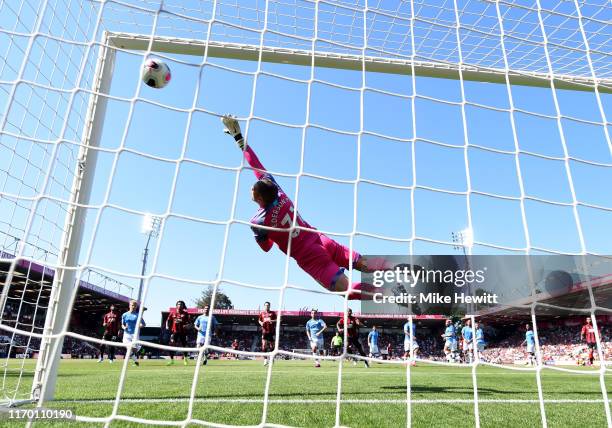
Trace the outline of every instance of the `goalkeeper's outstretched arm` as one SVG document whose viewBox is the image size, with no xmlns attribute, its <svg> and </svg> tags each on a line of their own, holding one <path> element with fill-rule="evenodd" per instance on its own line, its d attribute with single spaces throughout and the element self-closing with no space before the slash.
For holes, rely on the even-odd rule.
<svg viewBox="0 0 612 428">
<path fill-rule="evenodd" d="M 246 143 L 242 135 L 240 126 L 237 119 L 231 115 L 224 115 L 221 119 L 225 127 L 224 132 L 232 136 L 238 146 L 243 152 L 244 156 L 248 163 L 253 169 L 254 173 L 258 180 L 263 179 L 266 172 L 265 168 L 258 158 L 253 150 Z"/>
<path fill-rule="evenodd" d="M 269 174 L 252 149 L 246 143 L 242 135 L 239 123 L 236 118 L 230 115 L 224 115 L 221 119 L 225 127 L 224 132 L 232 136 L 238 146 L 243 152 L 245 158 L 253 170 L 258 181 L 252 188 L 253 200 L 263 207 L 277 199 L 280 189 L 273 177 Z M 254 229 L 256 241 L 263 251 L 267 252 L 273 247 L 273 241 L 267 237 L 267 233 L 258 232 L 256 227 Z"/>
</svg>

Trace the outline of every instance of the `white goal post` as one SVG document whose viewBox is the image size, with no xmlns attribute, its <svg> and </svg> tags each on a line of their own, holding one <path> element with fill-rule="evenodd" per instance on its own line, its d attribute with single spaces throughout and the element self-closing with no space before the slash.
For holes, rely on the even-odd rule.
<svg viewBox="0 0 612 428">
<path fill-rule="evenodd" d="M 99 144 L 103 126 L 107 103 L 113 72 L 115 52 L 105 40 L 100 46 L 91 96 L 84 129 L 82 144 L 79 149 L 75 174 L 73 178 L 71 195 L 62 238 L 59 256 L 59 267 L 55 274 L 47 311 L 41 344 L 32 386 L 32 399 L 42 403 L 53 399 L 64 339 L 63 333 L 68 325 L 82 270 L 77 268 L 81 248 L 86 215 L 86 206 L 89 202 L 94 178 Z"/>
</svg>

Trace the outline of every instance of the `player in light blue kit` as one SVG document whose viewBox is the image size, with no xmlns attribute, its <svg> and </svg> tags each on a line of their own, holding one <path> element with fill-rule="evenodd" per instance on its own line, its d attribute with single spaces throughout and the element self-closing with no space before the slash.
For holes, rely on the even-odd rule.
<svg viewBox="0 0 612 428">
<path fill-rule="evenodd" d="M 534 332 L 531 327 L 530 324 L 526 324 L 525 329 L 526 327 L 525 340 L 521 343 L 526 345 L 526 350 L 528 354 L 528 358 L 527 365 L 536 365 L 535 346 L 535 337 Z"/>
<path fill-rule="evenodd" d="M 138 316 L 138 303 L 134 300 L 130 300 L 129 305 L 129 311 L 124 313 L 121 318 L 121 324 L 124 331 L 122 343 L 129 344 L 138 338 L 135 335 Z M 132 349 L 131 358 L 133 358 L 133 364 L 138 366 L 137 355 L 138 351 L 142 348 L 140 344 L 134 344 Z M 143 318 L 141 318 L 140 327 L 145 327 L 146 325 Z"/>
<path fill-rule="evenodd" d="M 461 330 L 462 343 L 463 361 L 468 361 L 471 365 L 473 358 L 473 331 L 471 325 L 471 320 L 467 319 L 464 325 Z"/>
<path fill-rule="evenodd" d="M 203 346 L 206 342 L 206 334 L 209 321 L 211 322 L 211 327 L 210 332 L 213 337 L 216 332 L 218 326 L 218 322 L 215 317 L 211 313 L 209 316 L 209 307 L 210 306 L 206 305 L 201 315 L 197 317 L 194 323 L 194 328 L 198 331 L 197 338 L 197 346 Z M 207 365 L 208 355 L 208 351 L 206 350 L 203 357 L 203 365 Z"/>
<path fill-rule="evenodd" d="M 313 355 L 318 356 L 324 349 L 324 342 L 323 331 L 327 328 L 326 324 L 323 320 L 318 317 L 318 311 L 315 309 L 311 309 L 311 318 L 306 324 L 306 332 L 311 348 Z M 315 360 L 315 367 L 320 367 L 320 362 L 317 357 Z"/>
<path fill-rule="evenodd" d="M 449 362 L 454 362 L 456 358 L 457 345 L 456 330 L 455 326 L 453 324 L 451 319 L 447 319 L 445 333 L 441 335 L 445 340 L 444 351 L 446 357 Z"/>
<path fill-rule="evenodd" d="M 478 355 L 478 359 L 479 361 L 483 361 L 482 352 L 484 351 L 486 343 L 483 329 L 482 328 L 482 324 L 475 322 L 474 325 L 474 331 L 475 339 L 477 347 Z"/>
<path fill-rule="evenodd" d="M 368 345 L 370 353 L 370 357 L 374 358 L 378 358 L 380 355 L 380 353 L 378 345 L 379 333 L 376 328 L 376 326 L 372 326 L 372 330 L 369 332 L 368 337 Z"/>
<path fill-rule="evenodd" d="M 412 349 L 412 354 L 414 358 L 411 364 L 416 366 L 415 358 L 416 360 L 419 347 L 416 337 L 416 324 L 409 319 L 403 326 L 404 336 L 405 334 L 404 343 L 404 359 L 410 358 L 410 352 Z"/>
</svg>

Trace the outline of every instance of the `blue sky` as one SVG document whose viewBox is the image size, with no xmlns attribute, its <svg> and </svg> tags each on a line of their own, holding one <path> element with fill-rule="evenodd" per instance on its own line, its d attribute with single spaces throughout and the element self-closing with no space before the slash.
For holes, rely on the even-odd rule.
<svg viewBox="0 0 612 428">
<path fill-rule="evenodd" d="M 266 254 L 259 249 L 247 224 L 232 221 L 248 222 L 256 207 L 249 197 L 254 175 L 242 167 L 241 153 L 224 133 L 218 115 L 231 112 L 242 119 L 249 118 L 248 140 L 262 161 L 296 203 L 304 220 L 348 245 L 365 254 L 454 254 L 450 234 L 468 227 L 468 206 L 476 242 L 473 253 L 500 254 L 528 248 L 521 213 L 520 184 L 523 188 L 530 251 L 610 254 L 612 150 L 600 124 L 602 118 L 593 92 L 556 91 L 569 160 L 565 160 L 551 88 L 511 87 L 519 152 L 515 151 L 507 87 L 499 84 L 464 82 L 467 144 L 463 133 L 461 81 L 418 77 L 391 75 L 315 68 L 313 77 L 309 67 L 262 63 L 258 73 L 256 62 L 211 59 L 202 67 L 202 58 L 164 54 L 174 76 L 169 86 L 159 91 L 140 84 L 139 73 L 143 55 L 119 52 L 113 78 L 90 205 L 102 208 L 89 210 L 80 261 L 136 287 L 138 280 L 120 274 L 138 275 L 145 236 L 140 233 L 141 216 L 115 207 L 167 216 L 161 236 L 153 242 L 149 274 L 153 273 L 146 301 L 148 323 L 157 324 L 160 312 L 181 299 L 192 302 L 204 285 L 187 282 L 218 279 L 254 284 L 272 289 L 264 290 L 221 283 L 237 308 L 256 308 L 268 299 L 279 308 L 279 291 L 286 282 L 314 291 L 323 290 L 291 261 L 285 278 L 285 256 L 277 248 Z M 12 118 L 4 129 L 41 139 L 52 139 L 62 123 L 45 110 L 28 116 L 13 105 L 11 115 L 24 118 L 18 127 Z M 22 149 L 34 156 L 24 141 L 2 134 L 2 193 L 35 195 L 9 179 L 24 167 L 3 154 Z M 103 12 L 103 27 L 150 33 L 154 12 L 123 13 L 123 24 L 117 24 L 123 6 L 108 3 Z M 156 34 L 205 38 L 206 27 L 202 22 L 161 13 Z M 288 288 L 282 304 L 287 309 L 315 306 L 325 310 L 342 309 L 342 299 Z M 305 22 L 291 26 L 279 11 L 270 11 L 269 28 L 309 37 L 307 15 L 313 13 L 312 4 L 304 1 L 305 11 L 293 12 Z M 332 13 L 331 2 L 320 5 L 320 38 L 328 32 L 344 43 L 359 43 L 359 31 L 344 33 L 346 16 L 340 15 L 334 27 L 325 28 L 324 13 Z M 18 233 L 25 215 L 7 202 L 0 204 L 0 216 Z M 8 65 L 0 72 L 0 109 L 3 113 L 15 74 Z M 5 54 L 6 64 L 20 64 L 19 48 L 28 38 L 13 37 L 13 50 Z M 217 24 L 227 35 L 255 41 L 258 33 Z M 584 244 L 581 248 L 572 205 L 569 176 L 574 186 Z M 42 222 L 36 239 L 56 242 L 60 237 Z M 6 13 L 4 28 L 13 31 L 32 31 L 28 20 L 16 25 Z M 33 129 L 37 117 L 54 124 L 46 136 Z M 66 26 L 57 30 L 52 17 L 44 30 L 70 39 Z M 612 96 L 600 95 L 608 122 L 612 116 Z M 186 5 L 181 11 L 204 20 L 207 2 L 191 2 L 202 6 L 200 16 Z M 84 33 L 93 35 L 94 8 L 88 11 Z M 556 67 L 567 62 L 560 49 L 550 51 Z M 421 43 L 420 59 L 433 55 L 427 43 Z M 49 78 L 50 85 L 70 90 L 71 84 Z M 78 132 L 67 129 L 62 138 L 78 141 Z M 17 96 L 34 111 L 36 104 L 18 91 Z M 61 210 L 51 208 L 55 224 L 62 224 Z M 383 31 L 390 24 L 383 19 L 370 27 Z M 282 43 L 281 35 L 265 33 L 275 43 Z M 592 55 L 606 71 L 606 57 Z M 79 92 L 74 101 L 86 102 L 88 94 Z M 38 81 L 39 75 L 25 73 L 22 79 Z M 466 12 L 463 30 L 469 32 L 470 15 Z M 593 36 L 592 43 L 605 51 L 605 44 Z M 170 2 L 165 9 L 177 12 L 178 2 Z M 40 172 L 24 168 L 28 180 Z M 531 29 L 528 18 L 516 32 Z M 62 92 L 54 108 L 67 102 Z M 452 31 L 441 47 L 452 45 Z M 406 47 L 405 41 L 397 43 L 396 54 Z M 490 7 L 476 12 L 492 17 Z M 44 155 L 32 164 L 45 166 Z M 226 22 L 232 12 L 218 12 Z M 76 75 L 79 68 L 68 66 L 68 73 Z M 423 6 L 422 17 L 434 16 Z M 382 46 L 395 46 L 391 36 Z M 51 47 L 40 45 L 30 55 Z M 378 4 L 381 9 L 393 10 L 392 5 Z M 523 12 L 507 10 L 508 18 Z M 488 48 L 495 58 L 500 49 Z M 565 36 L 570 44 L 579 36 Z M 372 35 L 370 49 L 379 42 Z M 562 37 L 551 30 L 550 39 Z M 32 58 L 35 71 L 41 64 Z M 364 121 L 360 126 L 362 99 Z"/>
</svg>

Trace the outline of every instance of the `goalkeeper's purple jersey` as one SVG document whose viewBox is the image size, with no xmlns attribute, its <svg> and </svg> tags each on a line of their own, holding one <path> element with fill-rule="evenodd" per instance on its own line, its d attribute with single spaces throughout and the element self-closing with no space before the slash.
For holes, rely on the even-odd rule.
<svg viewBox="0 0 612 428">
<path fill-rule="evenodd" d="M 289 242 L 290 230 L 273 230 L 260 228 L 256 226 L 264 226 L 282 229 L 289 229 L 292 225 L 295 212 L 294 207 L 292 202 L 282 190 L 271 174 L 267 173 L 264 167 L 261 163 L 252 149 L 248 146 L 244 151 L 245 158 L 249 164 L 253 169 L 258 180 L 263 179 L 268 179 L 275 183 L 278 189 L 278 196 L 276 200 L 265 207 L 261 207 L 251 219 L 252 227 L 255 236 L 255 240 L 259 243 L 269 240 L 277 244 L 281 251 L 287 254 Z M 297 259 L 306 252 L 310 244 L 319 239 L 318 232 L 313 232 L 301 229 L 296 229 L 291 232 L 291 256 Z M 314 229 L 308 223 L 302 220 L 298 213 L 295 225 L 305 228 Z"/>
</svg>

